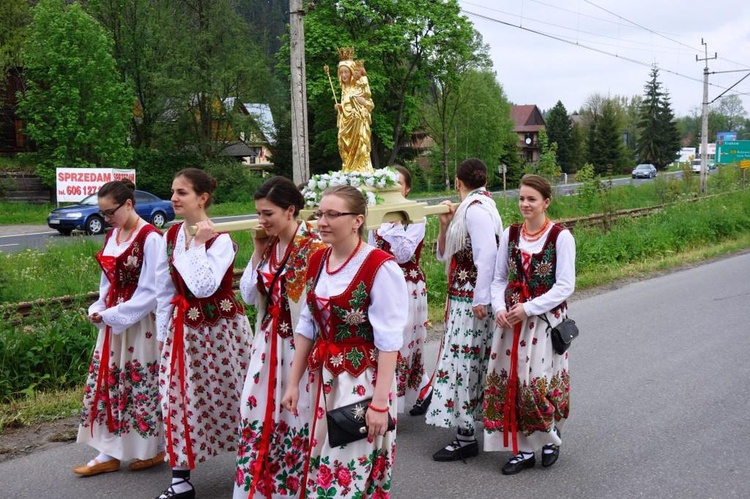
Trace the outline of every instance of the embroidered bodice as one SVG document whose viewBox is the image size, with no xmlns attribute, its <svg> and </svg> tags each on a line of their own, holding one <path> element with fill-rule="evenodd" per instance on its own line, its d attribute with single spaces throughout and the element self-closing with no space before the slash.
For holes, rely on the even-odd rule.
<svg viewBox="0 0 750 499">
<path fill-rule="evenodd" d="M 559 224 L 554 224 L 547 235 L 544 244 L 539 252 L 531 254 L 520 250 L 519 243 L 521 224 L 514 224 L 509 228 L 508 245 L 508 284 L 505 291 L 505 302 L 508 309 L 518 302 L 525 302 L 542 295 L 550 290 L 556 282 L 556 243 L 559 235 L 565 228 Z M 567 303 L 563 302 L 553 310 L 567 308 Z"/>
<path fill-rule="evenodd" d="M 137 287 L 141 272 L 144 255 L 144 250 L 146 239 L 151 232 L 161 233 L 154 225 L 145 224 L 138 232 L 126 250 L 118 256 L 104 255 L 104 249 L 112 236 L 114 230 L 107 233 L 104 246 L 95 256 L 105 275 L 110 284 L 108 296 L 106 298 L 106 306 L 111 307 L 128 300 L 132 297 Z"/>
<path fill-rule="evenodd" d="M 215 326 L 221 318 L 232 319 L 235 315 L 244 313 L 244 309 L 237 299 L 232 288 L 233 272 L 233 263 L 229 265 L 221 280 L 219 287 L 213 294 L 204 298 L 198 298 L 186 284 L 185 279 L 177 270 L 174 264 L 175 252 L 184 252 L 184 233 L 182 229 L 182 224 L 171 226 L 167 233 L 166 240 L 169 272 L 175 287 L 177 297 L 182 297 L 187 301 L 184 317 L 185 324 L 192 328 L 197 328 L 203 325 Z M 213 277 L 207 274 L 190 276 L 191 282 L 200 289 L 213 286 Z M 207 253 L 219 236 L 218 234 L 205 243 Z M 201 266 L 196 262 L 193 268 L 200 274 Z M 179 307 L 174 307 L 175 314 Z"/>
<path fill-rule="evenodd" d="M 355 376 L 361 375 L 367 367 L 377 368 L 377 351 L 374 341 L 373 328 L 368 316 L 372 288 L 376 273 L 385 262 L 394 258 L 382 250 L 374 249 L 365 255 L 358 265 L 354 258 L 342 271 L 350 275 L 349 284 L 343 293 L 328 297 L 318 296 L 315 291 L 318 275 L 325 271 L 325 261 L 331 249 L 318 250 L 311 258 L 308 274 L 308 306 L 319 331 L 308 363 L 311 370 L 324 367 L 335 376 L 345 371 Z"/>
</svg>

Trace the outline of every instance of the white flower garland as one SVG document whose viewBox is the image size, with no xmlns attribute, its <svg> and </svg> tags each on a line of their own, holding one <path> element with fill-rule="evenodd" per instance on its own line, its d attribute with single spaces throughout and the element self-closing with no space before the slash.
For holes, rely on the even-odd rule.
<svg viewBox="0 0 750 499">
<path fill-rule="evenodd" d="M 376 206 L 381 199 L 372 189 L 381 189 L 398 185 L 399 175 L 394 169 L 387 168 L 376 169 L 373 173 L 353 172 L 331 172 L 312 176 L 302 191 L 306 207 L 311 208 L 319 205 L 323 192 L 330 187 L 348 185 L 359 189 L 367 199 L 368 206 Z"/>
</svg>

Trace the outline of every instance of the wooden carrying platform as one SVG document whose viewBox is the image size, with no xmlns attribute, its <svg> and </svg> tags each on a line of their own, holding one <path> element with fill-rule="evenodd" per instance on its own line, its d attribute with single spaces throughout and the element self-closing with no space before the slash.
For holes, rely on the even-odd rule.
<svg viewBox="0 0 750 499">
<path fill-rule="evenodd" d="M 381 224 L 387 222 L 418 223 L 423 222 L 426 216 L 448 213 L 448 206 L 444 204 L 430 205 L 424 202 L 411 201 L 403 197 L 399 186 L 383 189 L 373 189 L 383 200 L 378 205 L 367 207 L 366 228 L 370 230 L 379 228 Z M 248 230 L 259 230 L 257 218 L 227 222 L 215 223 L 216 231 L 225 232 Z M 300 211 L 300 220 L 310 221 L 315 226 L 314 213 L 318 210 L 306 209 Z M 191 235 L 195 233 L 195 226 L 190 226 Z M 459 204 L 453 203 L 454 209 Z"/>
</svg>

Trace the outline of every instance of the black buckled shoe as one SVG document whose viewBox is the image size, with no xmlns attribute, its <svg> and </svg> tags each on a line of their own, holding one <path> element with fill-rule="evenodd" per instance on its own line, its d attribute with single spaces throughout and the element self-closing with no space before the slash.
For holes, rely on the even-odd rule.
<svg viewBox="0 0 750 499">
<path fill-rule="evenodd" d="M 409 412 L 410 416 L 415 416 L 424 415 L 427 411 L 431 402 L 433 392 L 431 390 L 428 396 L 423 399 L 417 400 L 417 401 Z"/>
<path fill-rule="evenodd" d="M 560 447 L 556 445 L 552 444 L 548 444 L 543 447 L 542 454 L 542 458 L 541 462 L 543 467 L 550 467 L 558 460 L 560 451 Z"/>
<path fill-rule="evenodd" d="M 195 499 L 196 494 L 195 490 L 189 480 L 190 479 L 182 479 L 182 481 L 174 483 L 157 497 L 156 499 Z M 178 493 L 174 491 L 173 486 L 181 484 L 183 483 L 187 483 L 191 485 L 191 489 L 189 490 Z"/>
<path fill-rule="evenodd" d="M 479 454 L 478 442 L 475 440 L 468 444 L 461 446 L 456 439 L 451 444 L 441 449 L 433 455 L 433 460 L 440 462 L 447 462 L 460 460 L 464 460 L 468 458 L 475 457 Z"/>
<path fill-rule="evenodd" d="M 502 475 L 514 475 L 528 468 L 533 468 L 535 465 L 535 455 L 533 454 L 528 458 L 524 458 L 524 453 L 519 453 L 508 461 L 502 468 Z"/>
</svg>

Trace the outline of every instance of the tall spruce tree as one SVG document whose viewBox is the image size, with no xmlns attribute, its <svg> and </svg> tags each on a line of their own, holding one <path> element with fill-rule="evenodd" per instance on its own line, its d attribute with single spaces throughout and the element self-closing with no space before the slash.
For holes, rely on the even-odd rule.
<svg viewBox="0 0 750 499">
<path fill-rule="evenodd" d="M 649 82 L 644 87 L 645 93 L 641 108 L 641 112 L 638 127 L 640 134 L 640 138 L 637 149 L 640 163 L 653 163 L 658 169 L 662 169 L 673 162 L 676 154 L 680 147 L 680 138 L 667 90 L 662 92 L 662 84 L 658 80 L 659 73 L 658 68 L 652 68 Z"/>
<path fill-rule="evenodd" d="M 557 162 L 563 172 L 568 173 L 574 171 L 573 158 L 573 152 L 574 146 L 572 132 L 572 125 L 566 109 L 562 102 L 558 101 L 555 106 L 551 109 L 546 118 L 546 127 L 548 138 L 550 144 L 557 143 Z"/>
</svg>

